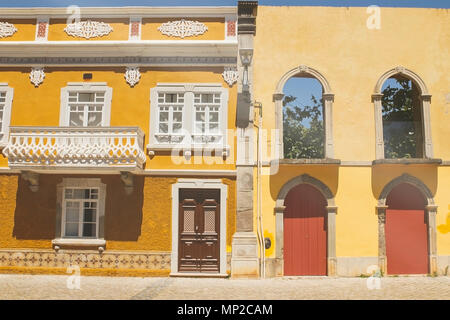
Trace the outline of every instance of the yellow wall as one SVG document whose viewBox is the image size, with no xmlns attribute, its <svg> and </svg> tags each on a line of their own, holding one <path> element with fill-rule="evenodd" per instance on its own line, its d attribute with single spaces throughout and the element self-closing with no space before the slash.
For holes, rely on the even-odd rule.
<svg viewBox="0 0 450 320">
<path fill-rule="evenodd" d="M 105 217 L 105 229 L 106 250 L 147 251 L 159 251 L 166 252 L 172 250 L 172 184 L 176 183 L 177 178 L 169 177 L 152 177 L 136 176 L 134 180 L 135 186 L 132 195 L 127 195 L 120 179 L 119 175 L 101 175 L 101 181 L 106 184 Z M 2 204 L 0 208 L 0 248 L 33 248 L 52 249 L 51 240 L 55 239 L 56 205 L 56 187 L 63 179 L 68 177 L 85 178 L 94 177 L 86 175 L 64 175 L 49 174 L 40 176 L 40 186 L 38 192 L 32 192 L 29 188 L 27 183 L 17 175 L 4 175 L 0 176 L 0 200 Z M 228 186 L 227 221 L 227 232 L 226 236 L 227 252 L 231 252 L 231 242 L 235 229 L 236 208 L 235 203 L 235 179 L 225 179 L 221 181 Z"/>
<path fill-rule="evenodd" d="M 375 133 L 374 108 L 371 98 L 376 83 L 383 73 L 397 66 L 401 65 L 417 73 L 425 82 L 432 97 L 431 106 L 431 121 L 434 156 L 445 161 L 450 160 L 450 148 L 448 142 L 450 131 L 450 108 L 446 98 L 448 92 L 450 63 L 448 56 L 450 33 L 449 10 L 428 9 L 381 8 L 381 30 L 370 30 L 365 26 L 368 15 L 365 8 L 309 7 L 278 7 L 258 6 L 253 72 L 255 93 L 253 98 L 263 103 L 264 115 L 263 126 L 267 129 L 275 129 L 275 104 L 272 99 L 279 81 L 285 73 L 296 67 L 303 65 L 316 69 L 327 79 L 335 96 L 333 107 L 333 119 L 334 158 L 344 161 L 371 161 L 375 159 Z M 407 166 L 351 166 L 334 169 L 323 166 L 290 165 L 281 167 L 277 175 L 263 177 L 263 197 L 262 203 L 265 233 L 275 237 L 275 217 L 273 211 L 277 194 L 284 183 L 296 176 L 306 173 L 325 183 L 335 195 L 335 201 L 338 208 L 336 219 L 336 252 L 338 257 L 378 256 L 378 222 L 375 208 L 380 192 L 387 183 L 406 172 L 422 180 L 435 196 L 435 201 L 438 206 L 437 225 L 445 225 L 450 214 L 450 167 L 444 167 L 411 165 Z M 445 233 L 437 230 L 437 248 L 439 255 L 450 255 L 450 232 Z M 275 256 L 274 251 L 266 252 L 270 258 Z"/>
<path fill-rule="evenodd" d="M 366 26 L 366 20 L 369 16 L 364 8 L 308 7 L 274 7 L 260 6 L 258 10 L 253 72 L 255 92 L 255 99 L 263 103 L 265 115 L 275 114 L 272 96 L 281 77 L 290 70 L 301 65 L 306 65 L 315 69 L 323 74 L 330 84 L 335 97 L 333 108 L 333 129 L 335 152 L 335 158 L 343 160 L 373 160 L 375 156 L 375 135 L 373 106 L 371 98 L 376 83 L 383 73 L 397 66 L 401 65 L 417 73 L 425 82 L 432 96 L 431 109 L 432 134 L 435 157 L 446 159 L 450 159 L 450 149 L 446 140 L 450 133 L 450 111 L 445 99 L 448 89 L 450 62 L 448 58 L 448 50 L 450 34 L 450 20 L 448 10 L 430 9 L 381 8 L 381 30 L 369 30 Z M 264 124 L 265 128 L 275 128 L 275 117 L 264 116 Z"/>
<path fill-rule="evenodd" d="M 233 129 L 235 125 L 236 95 L 236 85 L 230 88 L 224 81 L 222 77 L 223 68 L 217 67 L 205 68 L 140 68 L 141 76 L 141 81 L 132 88 L 126 82 L 124 78 L 125 68 L 55 68 L 47 67 L 45 71 L 45 81 L 37 88 L 30 82 L 29 77 L 30 68 L 0 68 L 0 82 L 7 82 L 10 87 L 14 88 L 11 121 L 12 126 L 59 126 L 61 88 L 66 87 L 68 82 L 83 82 L 83 73 L 88 72 L 93 74 L 92 82 L 106 82 L 108 86 L 112 88 L 111 126 L 139 126 L 145 134 L 145 146 L 148 142 L 150 114 L 150 89 L 156 86 L 158 82 L 168 83 L 172 82 L 201 83 L 219 83 L 229 91 L 228 115 L 228 128 Z M 147 157 L 146 168 L 157 169 L 202 169 L 229 170 L 234 169 L 235 143 L 235 136 L 230 135 L 228 145 L 233 146 L 230 157 L 224 160 L 221 155 L 213 158 L 207 157 L 203 159 L 192 157 L 187 164 L 184 157 L 178 157 L 176 164 L 172 159 L 170 153 L 159 153 L 151 158 Z M 7 166 L 7 160 L 1 155 L 0 160 L 0 166 Z"/>
<path fill-rule="evenodd" d="M 16 27 L 17 31 L 13 35 L 8 37 L 0 38 L 0 42 L 3 41 L 35 41 L 36 23 L 36 19 L 10 19 L 6 20 L 2 19 L 0 22 L 7 22 L 12 24 Z"/>
</svg>

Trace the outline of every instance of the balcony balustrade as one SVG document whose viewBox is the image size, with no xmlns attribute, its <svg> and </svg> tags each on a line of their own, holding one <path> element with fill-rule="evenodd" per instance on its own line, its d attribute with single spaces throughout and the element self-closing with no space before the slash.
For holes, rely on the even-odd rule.
<svg viewBox="0 0 450 320">
<path fill-rule="evenodd" d="M 142 169 L 146 156 L 143 148 L 144 142 L 144 133 L 137 127 L 18 127 L 10 127 L 9 140 L 2 153 L 8 158 L 9 167 L 16 169 L 42 169 L 63 168 L 110 169 L 127 170 Z"/>
</svg>

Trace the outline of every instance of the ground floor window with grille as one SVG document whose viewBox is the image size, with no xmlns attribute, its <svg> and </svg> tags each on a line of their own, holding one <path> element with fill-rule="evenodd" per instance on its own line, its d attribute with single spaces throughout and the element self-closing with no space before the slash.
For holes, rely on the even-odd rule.
<svg viewBox="0 0 450 320">
<path fill-rule="evenodd" d="M 84 239 L 97 239 L 103 237 L 103 228 L 101 224 L 103 222 L 105 195 L 106 188 L 100 179 L 79 179 L 67 178 L 58 187 L 58 195 L 61 211 L 61 238 Z"/>
<path fill-rule="evenodd" d="M 98 233 L 97 231 L 98 227 L 98 188 L 64 188 L 64 237 L 81 237 L 96 238 Z"/>
</svg>

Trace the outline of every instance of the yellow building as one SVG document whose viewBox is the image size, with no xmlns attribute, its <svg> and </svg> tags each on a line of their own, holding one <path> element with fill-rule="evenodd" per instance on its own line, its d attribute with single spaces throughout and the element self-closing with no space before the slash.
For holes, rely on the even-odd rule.
<svg viewBox="0 0 450 320">
<path fill-rule="evenodd" d="M 111 274 L 152 275 L 204 272 L 226 277 L 230 269 L 231 239 L 235 229 L 235 192 L 236 184 L 234 120 L 236 107 L 237 7 L 169 8 L 84 8 L 67 13 L 66 8 L 1 9 L 0 20 L 0 93 L 2 154 L 1 159 L 0 272 L 46 272 L 65 273 L 68 266 L 77 264 L 84 274 Z"/>
<path fill-rule="evenodd" d="M 383 274 L 447 274 L 450 263 L 450 235 L 448 231 L 450 212 L 450 146 L 447 139 L 450 133 L 449 58 L 450 21 L 448 9 L 299 7 L 258 6 L 253 62 L 253 99 L 262 105 L 262 125 L 264 136 L 261 157 L 255 156 L 262 168 L 255 171 L 255 187 L 260 183 L 260 197 L 256 188 L 254 195 L 255 203 L 254 226 L 270 243 L 260 255 L 265 255 L 265 270 L 268 275 L 331 275 L 354 276 L 371 273 L 379 268 Z M 322 157 L 284 159 L 283 116 L 286 82 L 296 78 L 316 78 L 322 89 L 324 132 Z M 411 157 L 387 157 L 386 146 L 383 85 L 390 79 L 403 79 L 411 82 L 416 94 L 412 108 L 418 112 L 417 127 L 421 134 L 416 154 Z M 258 110 L 253 110 L 258 124 Z"/>
<path fill-rule="evenodd" d="M 0 215 L 0 272 L 65 273 L 71 265 L 81 267 L 81 274 L 205 276 L 248 278 L 294 275 L 358 276 L 378 271 L 384 274 L 447 274 L 450 263 L 450 147 L 445 138 L 450 134 L 448 56 L 450 33 L 448 10 L 392 8 L 285 7 L 259 6 L 257 1 L 239 1 L 237 7 L 181 7 L 71 8 L 44 8 L 2 9 L 0 16 Z M 285 132 L 286 86 L 293 79 L 316 79 L 321 89 L 320 109 L 323 134 L 319 156 L 286 155 L 290 145 Z M 413 155 L 393 155 L 387 145 L 386 84 L 393 79 L 410 83 L 409 108 L 403 113 L 411 116 Z"/>
</svg>

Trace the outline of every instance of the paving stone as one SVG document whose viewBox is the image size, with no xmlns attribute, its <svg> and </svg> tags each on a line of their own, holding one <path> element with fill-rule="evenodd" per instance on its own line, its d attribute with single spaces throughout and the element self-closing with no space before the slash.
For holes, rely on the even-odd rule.
<svg viewBox="0 0 450 320">
<path fill-rule="evenodd" d="M 291 277 L 257 280 L 243 280 L 199 278 L 174 278 L 152 277 L 147 278 L 127 277 L 112 277 L 80 276 L 80 289 L 68 289 L 67 282 L 73 286 L 70 276 L 58 275 L 0 275 L 0 299 L 118 299 L 122 300 L 131 299 L 145 300 L 150 299 L 198 299 L 202 300 L 215 299 L 256 299 L 261 300 L 292 299 L 417 299 L 450 300 L 450 277 L 430 277 L 420 276 L 398 277 L 388 277 L 380 278 L 380 289 L 369 289 L 367 285 L 368 278 Z"/>
</svg>

